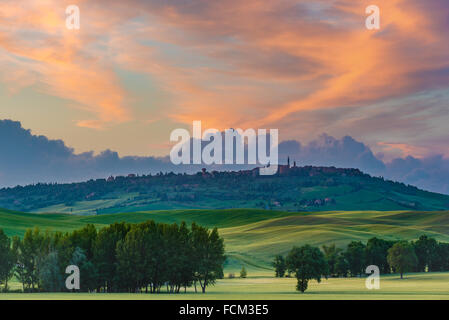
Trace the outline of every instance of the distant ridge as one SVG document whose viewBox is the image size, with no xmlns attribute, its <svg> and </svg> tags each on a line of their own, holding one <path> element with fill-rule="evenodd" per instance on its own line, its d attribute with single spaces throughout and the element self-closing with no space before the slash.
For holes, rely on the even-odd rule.
<svg viewBox="0 0 449 320">
<path fill-rule="evenodd" d="M 449 196 L 421 190 L 413 186 L 386 180 L 381 177 L 373 177 L 357 169 L 307 166 L 303 167 L 288 164 L 280 166 L 277 174 L 273 176 L 259 176 L 258 169 L 224 172 L 202 170 L 195 174 L 160 173 L 155 175 L 137 175 L 133 174 L 86 181 L 81 183 L 59 184 L 38 184 L 0 189 L 0 207 L 15 210 L 34 212 L 55 212 L 81 214 L 94 214 L 173 209 L 208 209 L 253 208 L 294 211 L 365 210 L 445 210 L 449 208 Z"/>
</svg>

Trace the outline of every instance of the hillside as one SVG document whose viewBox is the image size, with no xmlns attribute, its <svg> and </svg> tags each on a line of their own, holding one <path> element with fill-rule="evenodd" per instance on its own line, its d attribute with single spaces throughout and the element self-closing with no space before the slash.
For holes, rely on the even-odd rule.
<svg viewBox="0 0 449 320">
<path fill-rule="evenodd" d="M 231 210 L 177 210 L 142 212 L 85 216 L 58 214 L 32 214 L 0 210 L 0 226 L 9 236 L 16 235 L 22 236 L 27 228 L 38 227 L 42 230 L 57 231 L 67 231 L 79 228 L 89 223 L 100 227 L 115 222 L 139 222 L 151 219 L 160 222 L 195 222 L 208 227 L 217 226 L 225 240 L 226 252 L 229 258 L 226 265 L 226 271 L 238 271 L 244 263 L 251 270 L 267 270 L 274 255 L 281 253 L 284 254 L 293 246 L 307 243 L 318 246 L 334 243 L 341 247 L 353 240 L 365 241 L 372 237 L 379 237 L 392 240 L 407 239 L 416 239 L 424 233 L 441 241 L 449 242 L 449 211 L 418 212 L 414 211 L 393 211 L 389 212 L 371 211 L 300 212 L 299 213 L 250 209 L 233 209 Z"/>
<path fill-rule="evenodd" d="M 0 189 L 0 207 L 27 212 L 51 212 L 85 214 L 98 214 L 175 209 L 209 209 L 254 208 L 289 211 L 375 210 L 444 210 L 449 208 L 449 196 L 424 191 L 412 186 L 386 180 L 381 177 L 372 177 L 356 169 L 339 169 L 332 167 L 291 167 L 281 166 L 279 173 L 273 176 L 259 176 L 255 170 L 232 172 L 202 172 L 192 175 L 170 173 L 166 174 L 136 176 L 132 174 L 126 177 L 122 176 L 87 181 L 82 183 L 60 184 L 40 184 Z"/>
</svg>

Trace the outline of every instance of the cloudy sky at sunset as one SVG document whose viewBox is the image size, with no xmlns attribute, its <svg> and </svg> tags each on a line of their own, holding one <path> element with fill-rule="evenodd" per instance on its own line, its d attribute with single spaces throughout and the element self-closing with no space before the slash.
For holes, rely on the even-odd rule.
<svg viewBox="0 0 449 320">
<path fill-rule="evenodd" d="M 174 128 L 190 128 L 193 120 L 201 120 L 206 128 L 279 128 L 281 140 L 295 139 L 306 143 L 325 133 L 339 138 L 348 135 L 368 145 L 375 154 L 386 161 L 399 157 L 423 158 L 440 154 L 449 158 L 448 136 L 449 110 L 449 6 L 448 0 L 326 0 L 312 1 L 290 0 L 269 1 L 153 0 L 140 1 L 86 0 L 2 0 L 0 4 L 0 118 L 19 121 L 34 133 L 63 141 L 77 152 L 115 150 L 121 155 L 166 155 L 170 150 L 169 135 Z M 371 4 L 380 6 L 381 27 L 378 31 L 365 29 L 365 8 Z M 81 13 L 81 30 L 67 30 L 65 8 L 71 4 L 79 5 Z"/>
</svg>

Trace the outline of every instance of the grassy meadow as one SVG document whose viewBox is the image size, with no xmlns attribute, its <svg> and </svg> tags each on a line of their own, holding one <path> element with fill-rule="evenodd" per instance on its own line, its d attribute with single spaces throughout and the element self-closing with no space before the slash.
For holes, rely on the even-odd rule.
<svg viewBox="0 0 449 320">
<path fill-rule="evenodd" d="M 189 223 L 194 222 L 209 227 L 218 227 L 220 235 L 224 238 L 227 260 L 225 267 L 225 279 L 219 280 L 215 286 L 209 288 L 207 295 L 195 294 L 192 287 L 186 292 L 178 295 L 122 294 L 45 293 L 33 294 L 14 293 L 0 294 L 0 299 L 207 299 L 398 299 L 449 299 L 449 273 L 425 273 L 407 274 L 406 279 L 400 280 L 398 275 L 389 275 L 381 277 L 381 290 L 366 290 L 364 278 L 333 278 L 319 282 L 311 281 L 305 295 L 295 291 L 296 279 L 288 278 L 276 279 L 270 263 L 276 254 L 285 254 L 295 245 L 310 244 L 316 246 L 334 243 L 341 248 L 354 239 L 365 241 L 374 236 L 394 240 L 413 240 L 424 234 L 433 237 L 440 241 L 449 242 L 449 211 L 439 211 L 418 212 L 412 211 L 344 211 L 322 212 L 288 212 L 251 209 L 229 209 L 225 210 L 175 210 L 140 212 L 84 216 L 61 214 L 35 214 L 0 210 L 0 227 L 10 236 L 17 235 L 22 236 L 27 228 L 39 227 L 43 231 L 68 231 L 79 228 L 89 223 L 100 227 L 116 222 L 140 222 L 151 219 L 160 222 L 170 223 L 185 221 Z M 239 279 L 238 274 L 243 265 L 248 271 L 248 279 Z M 10 284 L 13 289 L 21 289 L 21 284 L 13 280 Z M 229 273 L 235 273 L 236 279 L 228 279 Z"/>
<path fill-rule="evenodd" d="M 335 278 L 323 279 L 320 284 L 315 281 L 310 281 L 308 290 L 304 293 L 295 291 L 296 279 L 292 278 L 275 278 L 270 274 L 257 274 L 245 279 L 236 278 L 219 280 L 215 286 L 209 287 L 206 294 L 195 293 L 193 288 L 188 288 L 187 293 L 173 294 L 150 294 L 138 293 L 134 294 L 124 293 L 111 294 L 103 293 L 1 293 L 0 299 L 28 299 L 37 300 L 41 299 L 62 300 L 92 299 L 105 300 L 117 299 L 144 300 L 200 300 L 204 299 L 211 300 L 322 300 L 398 300 L 415 300 L 430 299 L 434 300 L 449 299 L 449 273 L 423 273 L 407 274 L 402 281 L 398 275 L 381 276 L 380 290 L 368 290 L 365 286 L 365 278 Z M 13 282 L 12 287 L 17 289 L 21 288 L 19 283 Z"/>
<path fill-rule="evenodd" d="M 70 231 L 81 227 L 89 223 L 101 227 L 116 222 L 126 222 L 135 223 L 152 219 L 158 222 L 171 223 L 185 221 L 189 224 L 194 221 L 208 227 L 218 227 L 220 234 L 225 240 L 225 246 L 228 260 L 225 266 L 225 273 L 239 271 L 244 264 L 250 272 L 271 270 L 270 262 L 276 254 L 285 254 L 295 245 L 310 244 L 316 246 L 334 243 L 341 248 L 354 239 L 365 241 L 374 236 L 394 240 L 409 240 L 418 238 L 422 233 L 441 241 L 449 242 L 449 211 L 430 211 L 426 212 L 414 211 L 344 211 L 322 212 L 288 212 L 251 209 L 189 210 L 170 210 L 126 213 L 83 216 L 62 214 L 40 214 L 24 213 L 4 210 L 0 210 L 0 227 L 10 236 L 17 235 L 22 236 L 27 228 L 39 227 L 43 231 Z"/>
</svg>

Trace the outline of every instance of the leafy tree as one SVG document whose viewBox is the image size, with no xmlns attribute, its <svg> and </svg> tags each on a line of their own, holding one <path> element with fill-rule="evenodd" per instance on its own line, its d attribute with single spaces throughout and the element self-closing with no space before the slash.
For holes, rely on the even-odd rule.
<svg viewBox="0 0 449 320">
<path fill-rule="evenodd" d="M 16 257 L 12 247 L 11 246 L 11 240 L 7 236 L 1 228 L 0 230 L 0 285 L 4 283 L 4 290 L 7 291 L 8 289 L 8 283 L 9 279 L 13 276 L 14 269 L 14 265 L 16 261 Z"/>
<path fill-rule="evenodd" d="M 132 226 L 130 231 L 127 234 L 125 238 L 117 242 L 116 252 L 117 266 L 117 276 L 120 289 L 124 289 L 130 292 L 135 292 L 139 287 L 143 286 L 145 274 L 142 269 L 146 267 L 145 262 L 144 249 L 145 251 L 144 242 L 144 229 L 136 226 Z"/>
<path fill-rule="evenodd" d="M 247 272 L 244 266 L 242 266 L 242 268 L 240 272 L 240 278 L 246 278 L 247 276 Z"/>
<path fill-rule="evenodd" d="M 147 258 L 147 264 L 148 280 L 150 284 L 151 293 L 160 292 L 162 286 L 167 280 L 167 272 L 168 272 L 166 263 L 168 256 L 168 252 L 165 251 L 166 247 L 165 242 L 166 244 L 164 225 L 156 223 L 153 221 L 149 221 L 146 226 L 148 230 L 145 242 L 148 244 L 147 252 L 149 255 Z M 192 261 L 192 265 L 196 263 Z"/>
<path fill-rule="evenodd" d="M 273 264 L 274 269 L 275 267 L 275 276 L 278 277 L 284 277 L 287 267 L 284 257 L 281 255 L 277 255 L 274 259 Z"/>
<path fill-rule="evenodd" d="M 390 273 L 390 267 L 387 260 L 388 249 L 392 247 L 394 243 L 393 241 L 388 241 L 374 237 L 368 240 L 366 247 L 366 265 L 375 265 L 379 267 L 381 273 Z"/>
<path fill-rule="evenodd" d="M 204 294 L 208 285 L 213 285 L 217 279 L 223 277 L 223 264 L 225 260 L 224 251 L 224 244 L 223 239 L 219 237 L 217 228 L 215 228 L 211 231 L 203 227 L 197 225 L 193 223 L 191 228 L 192 238 L 193 253 L 195 261 L 195 277 L 199 282 Z"/>
<path fill-rule="evenodd" d="M 346 254 L 342 252 L 340 252 L 337 256 L 335 266 L 335 272 L 337 277 L 343 276 L 341 277 L 346 277 L 348 276 L 349 264 L 346 258 Z"/>
<path fill-rule="evenodd" d="M 327 261 L 329 268 L 329 275 L 331 276 L 335 276 L 337 275 L 336 268 L 337 259 L 340 252 L 342 252 L 342 249 L 338 248 L 337 248 L 335 244 L 333 244 L 328 246 L 324 245 L 322 247 L 326 261 Z"/>
<path fill-rule="evenodd" d="M 432 261 L 432 270 L 435 271 L 449 271 L 449 244 L 445 243 L 439 242 L 436 248 L 436 250 L 434 258 Z"/>
<path fill-rule="evenodd" d="M 177 271 L 179 278 L 181 286 L 183 286 L 186 292 L 187 287 L 192 285 L 194 278 L 194 264 L 191 262 L 193 258 L 193 253 L 191 239 L 191 233 L 187 226 L 185 222 L 182 222 L 179 229 L 179 242 L 180 242 L 177 246 L 179 251 L 178 256 L 179 265 Z"/>
<path fill-rule="evenodd" d="M 190 231 L 185 223 L 169 225 L 150 221 L 137 224 L 115 223 L 96 232 L 91 225 L 69 233 L 41 233 L 39 229 L 27 230 L 23 238 L 13 237 L 12 241 L 0 231 L 0 273 L 8 260 L 5 252 L 9 251 L 13 260 L 12 265 L 18 278 L 22 282 L 24 291 L 31 290 L 60 291 L 63 287 L 62 281 L 67 265 L 76 265 L 81 270 L 81 291 L 134 292 L 144 289 L 147 293 L 149 288 L 152 293 L 160 292 L 161 287 L 166 283 L 168 293 L 178 293 L 182 287 L 186 288 L 196 281 L 201 285 L 203 292 L 219 278 L 223 277 L 224 249 L 223 239 L 219 237 L 217 229 L 210 230 L 193 224 Z M 242 276 L 247 272 L 243 267 Z"/>
<path fill-rule="evenodd" d="M 182 252 L 178 246 L 181 242 L 178 224 L 174 224 L 172 225 L 164 225 L 163 233 L 165 253 L 168 255 L 165 261 L 167 265 L 165 269 L 165 277 L 167 281 L 167 291 L 174 293 L 178 292 L 181 286 Z"/>
<path fill-rule="evenodd" d="M 164 234 L 166 239 L 164 243 L 167 256 L 166 262 L 168 267 L 166 269 L 169 292 L 179 293 L 180 289 L 183 285 L 186 291 L 186 287 L 191 285 L 193 281 L 193 273 L 194 275 L 193 265 L 191 262 L 191 235 L 185 223 L 183 221 L 180 226 L 176 224 L 170 225 L 166 225 Z"/>
<path fill-rule="evenodd" d="M 117 263 L 116 254 L 116 248 L 119 241 L 124 239 L 130 228 L 129 224 L 123 223 L 115 223 L 107 227 L 101 229 L 98 233 L 94 246 L 94 250 L 93 254 L 94 258 L 94 262 L 99 272 L 98 275 L 99 286 L 103 287 L 108 292 L 114 292 L 116 283 L 118 285 L 116 276 L 116 267 Z"/>
<path fill-rule="evenodd" d="M 438 245 L 436 240 L 425 235 L 421 235 L 417 241 L 413 243 L 417 259 L 416 271 L 421 272 L 425 272 L 426 270 L 430 271 L 434 271 L 432 264 L 436 257 L 437 245 Z"/>
<path fill-rule="evenodd" d="M 16 260 L 16 265 L 14 269 L 14 273 L 19 281 L 22 283 L 22 288 L 24 292 L 26 289 L 27 277 L 27 273 L 24 265 L 22 260 L 23 260 L 21 249 L 22 245 L 21 239 L 17 236 L 14 236 L 12 240 L 12 244 L 13 250 L 15 254 Z"/>
<path fill-rule="evenodd" d="M 65 233 L 57 232 L 53 234 L 51 247 L 58 252 L 58 257 L 61 274 L 65 275 L 65 270 L 68 265 L 72 264 L 71 262 L 72 258 L 75 248 L 71 239 L 71 233 Z"/>
<path fill-rule="evenodd" d="M 41 233 L 39 229 L 27 230 L 22 240 L 16 236 L 10 239 L 0 229 L 0 283 L 5 283 L 5 288 L 13 271 L 22 283 L 24 291 L 31 290 L 59 291 L 63 286 L 62 280 L 67 265 L 73 264 L 81 268 L 81 291 L 136 292 L 143 289 L 147 292 L 158 293 L 165 284 L 169 293 L 178 293 L 181 287 L 186 287 L 199 283 L 203 292 L 219 278 L 223 277 L 224 249 L 223 239 L 219 237 L 217 229 L 212 230 L 193 224 L 189 230 L 185 223 L 170 225 L 148 221 L 138 224 L 116 223 L 102 229 L 98 232 L 90 225 L 70 233 Z M 273 263 L 278 277 L 294 272 L 298 280 L 297 289 L 302 292 L 306 290 L 310 279 L 320 280 L 323 275 L 343 276 L 360 274 L 365 264 L 374 264 L 379 266 L 383 272 L 388 272 L 392 269 L 403 274 L 416 266 L 418 260 L 414 251 L 415 246 L 420 251 L 422 258 L 421 270 L 442 271 L 449 271 L 449 243 L 437 243 L 434 239 L 423 236 L 413 243 L 401 242 L 392 246 L 393 242 L 375 238 L 370 239 L 365 247 L 361 242 L 352 241 L 344 252 L 333 245 L 323 246 L 324 255 L 319 249 L 308 246 L 292 249 L 286 259 L 280 255 L 276 256 Z M 240 277 L 246 277 L 246 268 L 242 266 Z M 106 266 L 106 274 L 100 269 Z M 9 276 L 5 270 L 9 270 Z"/>
<path fill-rule="evenodd" d="M 78 247 L 83 251 L 86 256 L 86 259 L 91 260 L 93 256 L 94 247 L 97 236 L 97 231 L 96 227 L 92 224 L 87 224 L 86 226 L 78 230 L 73 231 L 70 235 L 70 239 L 71 245 L 74 248 Z"/>
<path fill-rule="evenodd" d="M 24 238 L 16 243 L 17 253 L 17 258 L 18 266 L 17 270 L 18 276 L 23 285 L 23 287 L 34 291 L 39 285 L 39 268 L 43 259 L 45 259 L 49 251 L 49 241 L 50 239 L 48 233 L 46 235 L 42 234 L 38 228 L 33 229 L 35 230 L 28 229 L 25 233 Z"/>
<path fill-rule="evenodd" d="M 388 254 L 387 259 L 390 266 L 400 273 L 401 280 L 403 278 L 403 273 L 413 270 L 417 263 L 417 258 L 413 246 L 406 241 L 402 241 L 395 244 L 388 250 Z"/>
<path fill-rule="evenodd" d="M 98 286 L 97 278 L 98 276 L 98 272 L 93 262 L 88 260 L 84 250 L 77 246 L 73 252 L 72 257 L 70 261 L 70 265 L 75 265 L 79 268 L 80 272 L 80 290 L 85 292 L 92 291 Z"/>
<path fill-rule="evenodd" d="M 349 270 L 352 276 L 356 276 L 360 275 L 364 272 L 364 268 L 366 263 L 366 259 L 365 246 L 361 241 L 353 241 L 348 244 L 347 249 L 345 253 L 349 266 Z"/>
<path fill-rule="evenodd" d="M 51 251 L 47 256 L 40 261 L 39 274 L 40 285 L 44 291 L 51 292 L 59 292 L 63 287 L 63 278 L 61 274 L 60 269 L 58 262 L 58 255 L 57 251 Z"/>
<path fill-rule="evenodd" d="M 312 247 L 309 244 L 301 247 L 294 247 L 288 254 L 286 260 L 287 266 L 289 271 L 295 273 L 298 282 L 297 285 L 297 290 L 303 292 L 307 289 L 309 280 L 314 279 L 320 282 L 322 276 L 328 274 L 328 265 L 322 252 L 318 248 Z"/>
</svg>

